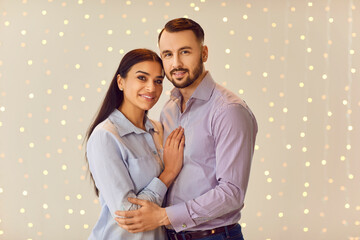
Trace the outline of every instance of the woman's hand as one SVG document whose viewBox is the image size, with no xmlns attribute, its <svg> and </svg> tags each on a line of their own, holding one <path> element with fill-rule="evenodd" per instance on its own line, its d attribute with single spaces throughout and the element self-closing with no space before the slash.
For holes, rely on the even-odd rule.
<svg viewBox="0 0 360 240">
<path fill-rule="evenodd" d="M 163 154 L 164 163 L 165 167 L 164 170 L 159 177 L 160 180 L 163 181 L 166 186 L 169 187 L 175 179 L 179 173 L 182 167 L 183 163 L 183 154 L 185 142 L 184 129 L 181 127 L 176 128 L 168 137 L 165 143 Z"/>
</svg>

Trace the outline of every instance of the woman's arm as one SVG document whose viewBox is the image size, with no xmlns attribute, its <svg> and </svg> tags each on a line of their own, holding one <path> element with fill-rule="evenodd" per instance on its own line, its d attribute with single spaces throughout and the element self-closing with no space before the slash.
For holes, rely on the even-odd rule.
<svg viewBox="0 0 360 240">
<path fill-rule="evenodd" d="M 87 155 L 90 169 L 97 187 L 101 193 L 109 208 L 112 215 L 117 210 L 121 210 L 125 211 L 138 209 L 141 206 L 128 202 L 129 197 L 151 201 L 161 206 L 168 187 L 174 181 L 182 166 L 184 142 L 183 131 L 179 128 L 173 132 L 171 137 L 169 136 L 164 147 L 164 156 L 165 168 L 158 178 L 153 178 L 149 184 L 137 194 L 134 192 L 135 186 L 126 166 L 122 158 L 120 143 L 114 134 L 104 129 L 94 131 L 87 144 Z"/>
<path fill-rule="evenodd" d="M 166 185 L 156 177 L 152 179 L 148 185 L 137 194 L 134 191 L 135 187 L 127 167 L 122 159 L 121 144 L 114 134 L 104 129 L 98 129 L 93 132 L 87 144 L 87 156 L 90 170 L 93 176 L 96 185 L 110 210 L 111 214 L 120 209 L 127 211 L 128 210 L 137 209 L 139 206 L 131 203 L 126 199 L 129 197 L 144 199 L 151 201 L 159 205 L 161 205 L 167 189 Z"/>
</svg>

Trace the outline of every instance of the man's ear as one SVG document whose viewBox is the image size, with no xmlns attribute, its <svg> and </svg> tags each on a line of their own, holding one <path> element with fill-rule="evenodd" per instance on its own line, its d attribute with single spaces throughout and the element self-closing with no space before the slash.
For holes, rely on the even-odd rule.
<svg viewBox="0 0 360 240">
<path fill-rule="evenodd" d="M 202 48 L 202 61 L 205 62 L 207 61 L 208 57 L 208 47 L 205 45 L 203 45 Z"/>
<path fill-rule="evenodd" d="M 117 77 L 117 81 L 118 87 L 120 91 L 123 91 L 124 87 L 123 84 L 124 80 L 118 73 Z"/>
</svg>

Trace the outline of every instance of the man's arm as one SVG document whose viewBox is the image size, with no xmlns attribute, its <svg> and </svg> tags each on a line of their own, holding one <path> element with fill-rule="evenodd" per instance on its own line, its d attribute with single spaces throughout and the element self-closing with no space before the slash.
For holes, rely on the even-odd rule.
<svg viewBox="0 0 360 240">
<path fill-rule="evenodd" d="M 216 154 L 216 176 L 219 184 L 213 189 L 196 198 L 185 203 L 177 204 L 166 208 L 164 214 L 164 209 L 153 205 L 143 201 L 138 203 L 143 206 L 137 211 L 131 211 L 127 213 L 117 211 L 117 215 L 129 218 L 127 219 L 117 219 L 120 226 L 127 230 L 134 232 L 139 232 L 152 229 L 170 222 L 174 229 L 178 232 L 195 226 L 233 211 L 239 211 L 243 206 L 244 199 L 249 177 L 251 163 L 257 130 L 256 120 L 246 108 L 238 104 L 231 104 L 219 110 L 214 117 L 212 128 L 215 142 Z M 148 211 L 155 215 L 148 215 L 144 213 Z"/>
</svg>

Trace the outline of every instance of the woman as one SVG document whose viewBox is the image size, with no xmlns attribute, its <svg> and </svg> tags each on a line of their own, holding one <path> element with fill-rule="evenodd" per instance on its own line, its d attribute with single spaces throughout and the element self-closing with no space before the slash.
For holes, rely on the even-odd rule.
<svg viewBox="0 0 360 240">
<path fill-rule="evenodd" d="M 114 239 L 142 239 L 157 240 L 166 239 L 165 232 L 160 228 L 153 231 L 133 234 L 126 231 L 119 227 L 114 219 L 116 210 L 132 210 L 140 207 L 127 201 L 128 197 L 132 197 L 149 200 L 161 206 L 166 190 L 172 183 L 182 167 L 184 140 L 183 128 L 179 127 L 168 137 L 163 152 L 162 147 L 162 124 L 151 121 L 147 116 L 147 111 L 155 105 L 161 95 L 164 76 L 161 59 L 153 51 L 145 49 L 135 49 L 126 54 L 122 59 L 99 111 L 87 134 L 87 146 L 86 155 L 92 179 L 94 180 L 96 193 L 99 197 L 102 209 L 98 220 L 89 238 L 98 240 L 103 239 L 109 240 Z"/>
</svg>

